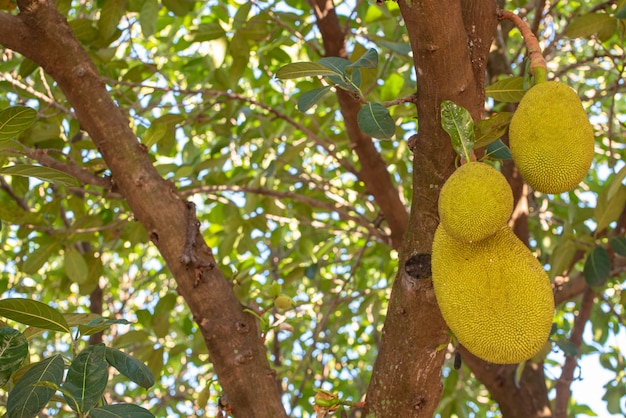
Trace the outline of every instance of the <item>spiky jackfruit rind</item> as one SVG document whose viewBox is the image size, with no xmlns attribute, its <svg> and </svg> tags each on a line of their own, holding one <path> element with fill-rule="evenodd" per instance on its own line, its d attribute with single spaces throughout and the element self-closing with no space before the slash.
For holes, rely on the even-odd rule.
<svg viewBox="0 0 626 418">
<path fill-rule="evenodd" d="M 509 140 L 512 157 L 524 180 L 537 191 L 550 194 L 557 194 L 571 190 L 581 182 L 588 172 L 594 156 L 594 140 L 593 129 L 577 93 L 565 84 L 554 81 L 538 83 L 526 92 L 512 118 L 509 129 Z"/>
<path fill-rule="evenodd" d="M 440 224 L 434 237 L 432 257 L 432 278 L 436 297 L 444 319 L 459 341 L 473 354 L 486 361 L 499 364 L 513 364 L 529 359 L 539 352 L 548 339 L 551 328 L 554 310 L 554 300 L 549 279 L 541 265 L 528 249 L 515 235 L 509 227 L 502 228 L 493 237 L 474 243 L 463 243 L 449 236 Z"/>
<path fill-rule="evenodd" d="M 448 179 L 442 187 L 438 203 L 440 222 L 449 234 L 456 239 L 466 242 L 472 242 L 484 239 L 494 234 L 506 224 L 511 214 L 513 207 L 513 197 L 511 189 L 506 179 L 498 170 L 487 164 L 479 162 L 470 162 L 459 167 Z"/>
</svg>

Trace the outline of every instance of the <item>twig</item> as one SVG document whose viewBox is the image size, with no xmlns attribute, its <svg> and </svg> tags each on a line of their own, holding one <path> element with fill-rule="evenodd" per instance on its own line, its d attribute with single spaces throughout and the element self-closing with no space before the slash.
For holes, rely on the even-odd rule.
<svg viewBox="0 0 626 418">
<path fill-rule="evenodd" d="M 83 234 L 99 232 L 115 228 L 129 221 L 126 219 L 120 219 L 105 225 L 95 227 L 83 228 L 73 228 L 55 229 L 55 228 L 38 225 L 30 224 L 25 224 L 21 225 L 22 227 L 38 231 L 44 232 L 47 234 L 52 235 L 67 234 L 65 235 Z"/>
<path fill-rule="evenodd" d="M 577 362 L 578 355 L 572 356 L 566 354 L 565 361 L 560 378 L 557 381 L 555 386 L 556 390 L 556 395 L 554 403 L 554 418 L 567 418 L 568 414 L 568 405 L 571 394 L 571 390 L 570 386 L 578 363 Z M 595 296 L 594 291 L 587 287 L 583 295 L 580 308 L 570 335 L 569 341 L 579 350 L 582 343 L 582 335 L 586 324 L 589 319 Z"/>
<path fill-rule="evenodd" d="M 281 198 L 286 198 L 300 201 L 314 207 L 337 213 L 341 219 L 354 222 L 359 225 L 365 228 L 372 234 L 385 242 L 388 242 L 389 237 L 385 235 L 369 220 L 362 216 L 355 216 L 350 214 L 345 210 L 335 204 L 324 202 L 305 196 L 290 192 L 285 192 L 268 189 L 234 185 L 207 185 L 179 191 L 180 197 L 186 197 L 197 193 L 232 192 L 239 192 L 259 194 Z"/>
<path fill-rule="evenodd" d="M 115 85 L 123 85 L 131 87 L 146 88 L 154 90 L 183 94 L 196 95 L 200 94 L 206 96 L 223 97 L 229 100 L 235 100 L 245 102 L 257 106 L 278 118 L 284 120 L 291 125 L 302 132 L 310 139 L 320 146 L 331 156 L 345 169 L 359 178 L 360 174 L 354 165 L 346 159 L 338 156 L 334 150 L 335 146 L 328 139 L 324 139 L 308 128 L 287 115 L 269 105 L 257 100 L 238 94 L 215 90 L 199 90 L 152 86 L 139 83 L 128 82 L 105 78 L 108 83 Z"/>
<path fill-rule="evenodd" d="M 18 205 L 22 209 L 27 212 L 30 212 L 31 209 L 23 198 L 19 197 L 13 190 L 10 185 L 6 182 L 2 176 L 0 176 L 0 189 L 5 191 Z"/>
<path fill-rule="evenodd" d="M 411 103 L 416 104 L 417 102 L 417 94 L 411 94 L 411 95 L 401 98 L 386 102 L 382 103 L 385 107 L 389 107 L 405 103 Z"/>
<path fill-rule="evenodd" d="M 345 289 L 347 285 L 361 264 L 362 256 L 372 237 L 371 233 L 366 238 L 365 242 L 356 255 L 356 259 L 350 270 L 349 275 L 343 282 L 341 288 L 335 294 L 333 298 L 329 302 L 324 304 L 327 308 L 315 328 L 311 337 L 314 343 L 310 345 L 296 371 L 293 376 L 304 376 L 312 360 L 312 354 L 316 347 L 316 343 L 320 333 L 327 328 L 328 321 L 330 320 L 331 315 L 344 299 L 340 295 Z M 303 388 L 307 383 L 306 377 L 304 377 L 297 391 L 293 393 L 293 396 L 290 407 L 290 417 L 302 393 Z"/>
<path fill-rule="evenodd" d="M 542 53 L 541 48 L 537 39 L 530 28 L 528 26 L 521 18 L 512 12 L 500 9 L 498 12 L 498 20 L 511 20 L 520 31 L 528 51 L 528 55 L 530 60 L 530 72 L 534 75 L 537 82 L 545 81 L 547 74 L 547 65 Z"/>
<path fill-rule="evenodd" d="M 58 103 L 52 98 L 45 95 L 35 90 L 30 86 L 21 82 L 13 77 L 7 73 L 0 73 L 0 80 L 6 81 L 15 87 L 22 90 L 53 107 L 59 110 L 68 115 L 74 119 L 76 119 L 76 115 L 71 110 L 66 108 Z"/>
</svg>

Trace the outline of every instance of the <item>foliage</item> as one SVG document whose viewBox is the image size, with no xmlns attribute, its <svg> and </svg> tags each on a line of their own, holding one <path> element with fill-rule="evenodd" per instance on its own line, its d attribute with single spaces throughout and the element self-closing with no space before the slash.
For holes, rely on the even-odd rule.
<svg viewBox="0 0 626 418">
<path fill-rule="evenodd" d="M 410 202 L 412 168 L 406 139 L 420 127 L 409 99 L 417 89 L 408 39 L 396 2 L 343 2 L 337 11 L 348 35 L 349 59 L 326 57 L 308 3 L 302 0 L 268 1 L 225 1 L 141 0 L 85 2 L 55 2 L 90 55 L 142 144 L 148 149 L 160 174 L 178 187 L 182 197 L 195 201 L 203 233 L 241 302 L 260 317 L 271 363 L 281 381 L 287 411 L 293 416 L 310 416 L 318 390 L 327 390 L 343 401 L 358 401 L 367 389 L 399 256 L 389 247 L 389 230 L 365 184 L 356 177 L 360 166 L 338 111 L 335 89 L 354 93 L 365 106 L 359 122 L 364 131 L 382 140 L 374 142 L 403 201 Z M 58 311 L 88 314 L 95 294 L 102 289 L 102 323 L 67 322 L 84 336 L 106 329 L 104 355 L 98 345 L 76 354 L 70 364 L 115 365 L 123 376 L 95 379 L 93 394 L 106 388 L 107 398 L 114 403 L 131 401 L 158 416 L 215 416 L 221 390 L 197 325 L 175 290 L 174 278 L 119 194 L 103 190 L 98 181 L 111 175 L 97 148 L 81 130 L 75 113 L 50 76 L 29 60 L 5 48 L 0 67 L 0 263 L 3 267 L 0 289 L 3 298 L 31 297 Z M 549 61 L 549 75 L 577 89 L 595 127 L 597 158 L 582 187 L 563 195 L 530 194 L 530 244 L 554 280 L 583 274 L 599 295 L 591 313 L 591 330 L 579 350 L 581 357 L 599 353 L 602 366 L 615 375 L 604 395 L 610 413 L 624 413 L 623 352 L 607 343 L 624 330 L 624 240 L 615 236 L 626 199 L 623 162 L 626 104 L 623 100 L 625 2 L 557 2 L 542 19 L 539 36 Z M 501 72 L 490 72 L 486 118 L 463 132 L 495 160 L 508 157 L 502 138 L 513 108 L 525 89 L 521 38 L 505 26 L 494 59 L 510 64 Z M 444 394 L 438 411 L 442 417 L 497 414 L 497 407 L 466 366 L 454 370 L 452 353 L 444 368 Z M 579 302 L 570 300 L 558 307 L 553 350 L 545 360 L 550 370 L 560 370 Z M 28 352 L 58 365 L 75 340 L 46 331 L 29 340 Z M 36 386 L 41 392 L 62 388 L 70 407 L 60 402 L 46 412 L 86 410 L 96 401 L 74 404 L 76 388 L 63 382 L 58 371 L 51 385 Z M 521 0 L 505 4 L 532 22 L 538 10 Z M 278 309 L 273 303 L 282 294 L 292 299 L 292 309 Z M 9 360 L 0 366 L 0 376 L 15 372 Z M 153 387 L 139 376 L 149 376 L 142 364 L 157 378 Z M 546 373 L 547 384 L 552 389 L 559 373 Z M 80 172 L 59 171 L 59 166 L 82 168 Z M 98 408 L 116 413 L 117 404 Z M 7 329 L 5 338 L 20 338 Z"/>
<path fill-rule="evenodd" d="M 74 355 L 68 366 L 67 373 L 64 378 L 65 359 L 59 352 L 45 358 L 39 353 L 40 361 L 31 363 L 28 342 L 48 331 L 54 331 L 66 334 L 71 334 L 71 327 L 78 327 L 78 332 L 66 345 L 69 356 L 79 348 L 80 337 L 102 331 L 116 324 L 129 324 L 123 320 L 109 320 L 93 314 L 73 314 L 63 315 L 57 310 L 43 303 L 34 300 L 17 298 L 8 298 L 0 301 L 0 316 L 31 326 L 23 332 L 6 325 L 0 328 L 0 382 L 7 387 L 6 414 L 8 418 L 34 418 L 51 402 L 57 390 L 63 393 L 66 405 L 81 416 L 96 416 L 111 407 L 127 414 L 138 413 L 153 417 L 147 410 L 136 405 L 121 403 L 109 406 L 101 404 L 101 399 L 106 389 L 109 378 L 109 364 L 133 382 L 147 389 L 154 384 L 154 378 L 148 368 L 136 359 L 116 349 L 107 347 L 103 344 L 91 345 Z M 47 410 L 56 410 L 51 405 Z M 66 338 L 59 341 L 65 343 Z"/>
</svg>

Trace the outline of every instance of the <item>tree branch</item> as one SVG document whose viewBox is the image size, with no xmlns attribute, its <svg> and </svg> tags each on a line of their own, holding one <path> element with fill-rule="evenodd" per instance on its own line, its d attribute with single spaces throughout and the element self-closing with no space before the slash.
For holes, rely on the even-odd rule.
<svg viewBox="0 0 626 418">
<path fill-rule="evenodd" d="M 342 220 L 351 221 L 364 228 L 371 234 L 382 240 L 384 242 L 389 243 L 389 237 L 385 235 L 379 230 L 375 224 L 375 220 L 370 220 L 362 216 L 351 215 L 348 211 L 336 204 L 321 201 L 302 195 L 296 193 L 244 186 L 230 185 L 220 185 L 212 186 L 201 186 L 186 190 L 181 191 L 180 196 L 188 196 L 199 193 L 216 192 L 222 192 L 226 191 L 235 192 L 251 193 L 282 198 L 297 200 L 311 206 L 337 213 Z"/>
<path fill-rule="evenodd" d="M 399 249 L 402 244 L 402 239 L 408 224 L 408 215 L 407 210 L 399 195 L 397 188 L 387 170 L 387 166 L 376 149 L 371 138 L 362 132 L 358 126 L 357 115 L 361 104 L 348 92 L 342 89 L 337 89 L 337 97 L 348 135 L 361 165 L 358 176 L 365 184 L 368 192 L 372 194 L 391 230 L 391 239 L 393 248 Z M 333 1 L 323 0 L 308 0 L 316 17 L 318 27 L 322 36 L 326 56 L 333 56 L 347 58 L 346 43 L 346 34 L 341 26 L 335 10 Z"/>
<path fill-rule="evenodd" d="M 58 13 L 53 2 L 46 0 L 19 0 L 20 14 L 15 17 L 0 12 L 0 41 L 4 46 L 15 50 L 38 64 L 55 80 L 73 108 L 78 119 L 100 151 L 112 174 L 112 180 L 126 200 L 134 215 L 144 226 L 153 242 L 159 249 L 178 285 L 177 291 L 184 297 L 202 333 L 221 385 L 228 397 L 235 415 L 245 417 L 263 416 L 280 418 L 286 416 L 274 375 L 269 366 L 266 350 L 260 337 L 256 318 L 245 312 L 233 292 L 232 285 L 218 268 L 203 271 L 201 280 L 196 284 L 196 270 L 178 261 L 185 244 L 188 225 L 187 206 L 172 185 L 158 174 L 146 150 L 137 140 L 126 118 L 112 100 L 96 68 L 83 48 L 74 36 L 65 18 Z M 197 232 L 195 250 L 200 260 L 205 263 L 215 263 L 211 251 Z"/>
<path fill-rule="evenodd" d="M 434 293 L 430 276 L 430 256 L 433 236 L 438 223 L 438 194 L 443 184 L 455 168 L 455 155 L 448 136 L 441 126 L 440 104 L 443 99 L 451 100 L 469 110 L 476 121 L 481 119 L 484 107 L 484 75 L 491 39 L 496 27 L 495 3 L 447 0 L 410 1 L 400 0 L 399 5 L 409 33 L 417 77 L 417 112 L 419 119 L 419 133 L 410 140 L 413 157 L 413 194 L 409 224 L 400 256 L 400 267 L 393 286 L 379 350 L 367 396 L 368 412 L 381 417 L 432 417 L 441 397 L 441 369 L 446 352 L 437 347 L 447 342 L 446 326 L 440 313 Z"/>
<path fill-rule="evenodd" d="M 565 360 L 560 377 L 555 384 L 556 391 L 556 395 L 554 403 L 554 418 L 568 418 L 568 405 L 571 395 L 571 391 L 570 387 L 577 364 L 578 355 L 573 356 L 566 354 Z M 592 289 L 588 288 L 584 292 L 580 308 L 570 335 L 569 341 L 579 350 L 582 343 L 582 335 L 586 324 L 589 319 L 595 295 Z"/>
</svg>

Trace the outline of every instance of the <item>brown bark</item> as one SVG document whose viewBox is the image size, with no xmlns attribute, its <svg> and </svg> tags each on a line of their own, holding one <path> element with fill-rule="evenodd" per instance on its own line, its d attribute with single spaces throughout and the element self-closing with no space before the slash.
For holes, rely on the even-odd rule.
<svg viewBox="0 0 626 418">
<path fill-rule="evenodd" d="M 503 417 L 510 418 L 543 418 L 552 416 L 545 383 L 545 377 L 543 369 L 543 363 L 526 362 L 518 387 L 515 382 L 515 372 L 518 365 L 498 365 L 485 362 L 475 357 L 460 346 L 463 361 L 468 365 L 478 380 L 482 382 L 488 389 L 492 398 L 498 403 Z"/>
<path fill-rule="evenodd" d="M 186 244 L 186 231 L 196 226 L 189 221 L 187 204 L 178 197 L 174 187 L 161 178 L 153 166 L 146 150 L 137 140 L 127 120 L 111 99 L 95 67 L 84 50 L 75 38 L 64 17 L 58 14 L 53 3 L 45 0 L 19 0 L 20 14 L 16 16 L 0 13 L 0 43 L 18 52 L 34 61 L 53 77 L 75 111 L 78 119 L 98 148 L 111 171 L 114 183 L 126 200 L 134 215 L 144 226 L 165 260 L 178 285 L 178 292 L 184 297 L 204 337 L 215 369 L 235 415 L 245 417 L 282 417 L 286 415 L 280 400 L 280 394 L 253 316 L 245 313 L 232 291 L 232 287 L 218 268 L 200 268 L 204 265 L 215 266 L 215 260 L 199 233 L 195 232 L 195 252 L 199 260 L 190 267 L 178 261 Z"/>
<path fill-rule="evenodd" d="M 361 168 L 358 173 L 358 177 L 366 186 L 367 191 L 372 194 L 390 228 L 391 241 L 394 249 L 399 249 L 408 223 L 408 215 L 407 210 L 400 198 L 398 191 L 387 170 L 387 166 L 376 149 L 371 137 L 362 132 L 358 126 L 357 115 L 361 105 L 352 95 L 341 89 L 337 89 L 337 96 L 340 109 L 349 138 L 358 157 Z M 326 56 L 334 56 L 344 58 L 348 58 L 345 45 L 346 41 L 345 35 L 336 14 L 333 0 L 309 0 L 317 20 L 317 24 L 321 34 Z"/>
<path fill-rule="evenodd" d="M 556 394 L 554 404 L 554 418 L 567 418 L 568 414 L 568 406 L 571 395 L 571 390 L 570 386 L 574 379 L 574 373 L 578 364 L 577 360 L 578 356 L 566 355 L 565 362 L 562 369 L 561 375 L 555 384 Z M 585 326 L 589 320 L 594 301 L 595 295 L 593 289 L 587 288 L 584 293 L 579 310 L 570 335 L 569 340 L 578 350 L 582 344 L 582 338 Z"/>
<path fill-rule="evenodd" d="M 402 1 L 398 2 L 408 31 L 414 58 L 418 84 L 417 101 L 419 120 L 419 134 L 412 139 L 413 161 L 413 195 L 409 225 L 400 259 L 400 269 L 393 287 L 379 352 L 367 396 L 367 406 L 374 417 L 432 417 L 441 395 L 441 372 L 445 351 L 436 348 L 448 340 L 445 324 L 438 309 L 430 277 L 430 255 L 433 236 L 439 221 L 437 206 L 439 190 L 447 178 L 454 170 L 455 155 L 449 137 L 441 127 L 440 104 L 442 100 L 451 100 L 468 109 L 476 120 L 481 119 L 484 102 L 484 74 L 488 51 L 496 24 L 496 12 L 495 3 L 479 1 Z"/>
</svg>

